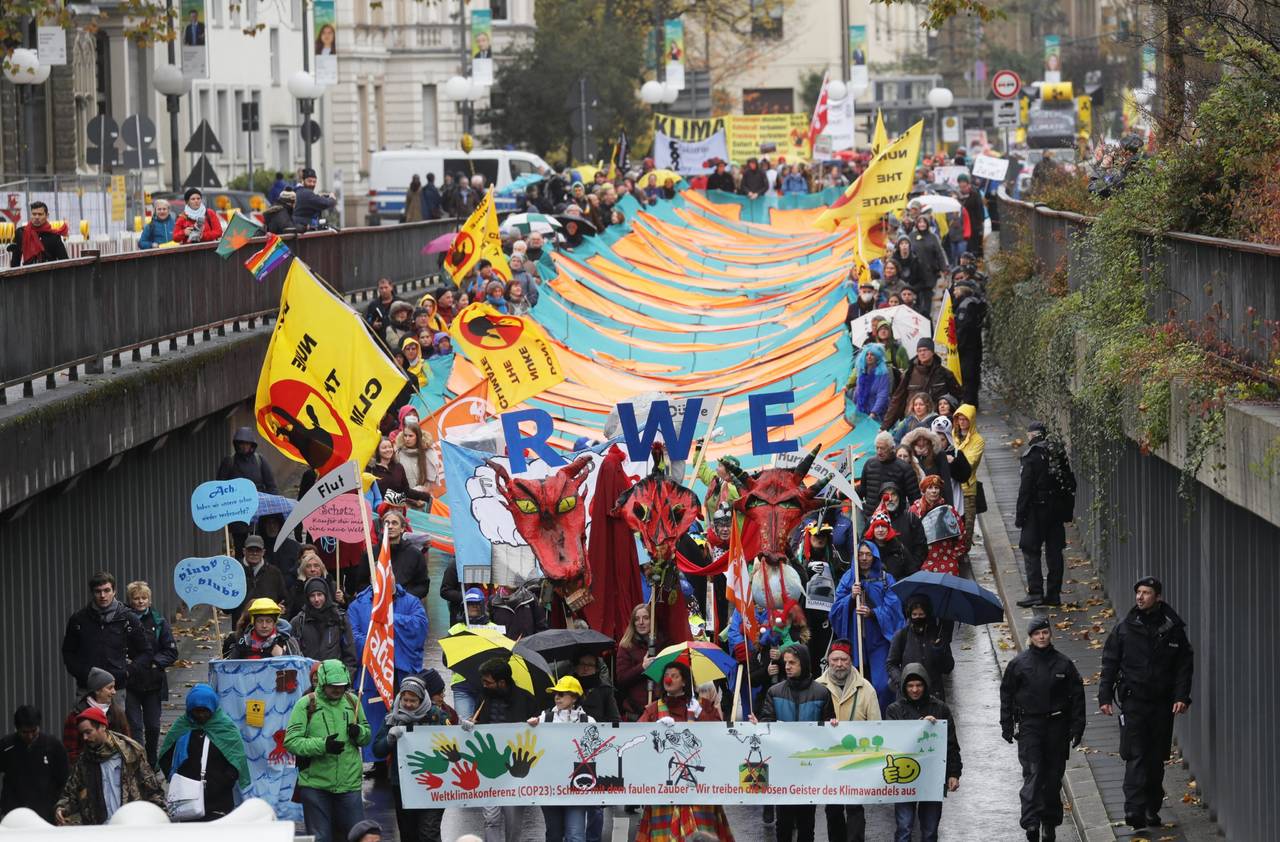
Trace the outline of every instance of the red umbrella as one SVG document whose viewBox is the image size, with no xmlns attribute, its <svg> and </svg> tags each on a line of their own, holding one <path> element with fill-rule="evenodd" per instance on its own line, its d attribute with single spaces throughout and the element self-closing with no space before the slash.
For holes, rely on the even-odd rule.
<svg viewBox="0 0 1280 842">
<path fill-rule="evenodd" d="M 448 251 L 451 247 L 456 236 L 456 233 L 449 233 L 439 236 L 431 240 L 421 251 L 423 255 Z"/>
</svg>

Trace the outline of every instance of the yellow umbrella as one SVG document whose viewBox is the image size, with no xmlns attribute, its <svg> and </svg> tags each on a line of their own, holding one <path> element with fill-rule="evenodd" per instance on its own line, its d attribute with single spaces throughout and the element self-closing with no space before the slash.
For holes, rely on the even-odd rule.
<svg viewBox="0 0 1280 842">
<path fill-rule="evenodd" d="M 500 656 L 511 652 L 516 642 L 493 629 L 481 627 L 461 627 L 455 626 L 456 632 L 439 641 L 446 666 L 455 671 L 466 662 Z"/>
<path fill-rule="evenodd" d="M 657 186 L 662 187 L 667 179 L 671 179 L 677 185 L 684 177 L 674 171 L 669 169 L 655 169 L 643 174 L 638 177 L 637 181 L 642 188 L 647 186 L 649 176 L 653 175 L 657 177 Z"/>
</svg>

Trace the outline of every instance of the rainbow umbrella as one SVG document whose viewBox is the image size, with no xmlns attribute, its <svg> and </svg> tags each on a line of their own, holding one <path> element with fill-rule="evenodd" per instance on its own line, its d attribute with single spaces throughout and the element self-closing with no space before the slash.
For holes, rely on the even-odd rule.
<svg viewBox="0 0 1280 842">
<path fill-rule="evenodd" d="M 658 653 L 644 674 L 661 685 L 663 672 L 668 665 L 678 660 L 688 665 L 691 671 L 695 686 L 713 681 L 726 678 L 726 672 L 702 649 L 693 647 L 692 643 L 687 642 L 669 646 Z"/>
</svg>

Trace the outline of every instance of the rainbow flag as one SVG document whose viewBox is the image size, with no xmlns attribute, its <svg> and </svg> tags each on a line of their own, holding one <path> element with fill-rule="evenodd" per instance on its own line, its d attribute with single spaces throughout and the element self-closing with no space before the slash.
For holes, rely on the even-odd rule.
<svg viewBox="0 0 1280 842">
<path fill-rule="evenodd" d="M 269 234 L 266 243 L 262 249 L 245 261 L 245 267 L 254 274 L 256 280 L 261 281 L 273 270 L 286 262 L 292 253 L 279 237 L 274 234 Z"/>
</svg>

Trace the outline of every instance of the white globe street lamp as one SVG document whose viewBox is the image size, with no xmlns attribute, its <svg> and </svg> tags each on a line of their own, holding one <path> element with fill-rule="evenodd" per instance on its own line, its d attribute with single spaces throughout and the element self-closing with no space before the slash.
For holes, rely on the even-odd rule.
<svg viewBox="0 0 1280 842">
<path fill-rule="evenodd" d="M 671 104 L 676 102 L 680 93 L 680 89 L 666 82 L 662 83 L 663 91 L 661 101 L 664 104 Z"/>
<path fill-rule="evenodd" d="M 827 82 L 827 86 L 828 102 L 836 102 L 843 101 L 848 95 L 849 89 L 845 82 L 838 79 Z"/>
<path fill-rule="evenodd" d="M 23 163 L 25 171 L 30 173 L 33 168 L 31 159 L 34 130 L 33 120 L 30 110 L 31 89 L 36 85 L 43 84 L 49 77 L 52 68 L 40 63 L 36 50 L 23 48 L 13 50 L 4 69 L 4 76 L 17 87 L 20 113 L 23 117 L 24 126 Z"/>
<path fill-rule="evenodd" d="M 180 111 L 181 97 L 189 93 L 191 86 L 190 80 L 185 77 L 179 67 L 173 64 L 162 64 L 153 69 L 153 85 L 158 92 L 165 96 L 169 120 L 170 148 L 169 153 L 171 168 L 172 189 L 176 193 L 181 192 L 179 165 L 178 115 Z"/>
<path fill-rule="evenodd" d="M 934 109 L 934 147 L 935 153 L 940 147 L 940 129 L 939 122 L 940 118 L 939 111 L 950 107 L 955 99 L 950 89 L 941 86 L 932 88 L 926 95 L 927 102 Z"/>
<path fill-rule="evenodd" d="M 291 75 L 287 82 L 287 87 L 291 95 L 298 100 L 301 113 L 303 117 L 303 137 L 305 153 L 304 167 L 309 170 L 312 168 L 312 149 L 313 135 L 310 128 L 311 116 L 313 112 L 315 100 L 324 93 L 324 87 L 317 82 L 313 74 L 304 70 L 299 70 Z"/>
<path fill-rule="evenodd" d="M 639 98 L 646 104 L 651 105 L 656 105 L 662 102 L 665 88 L 662 82 L 655 80 L 649 80 L 642 85 L 639 92 Z"/>
</svg>

